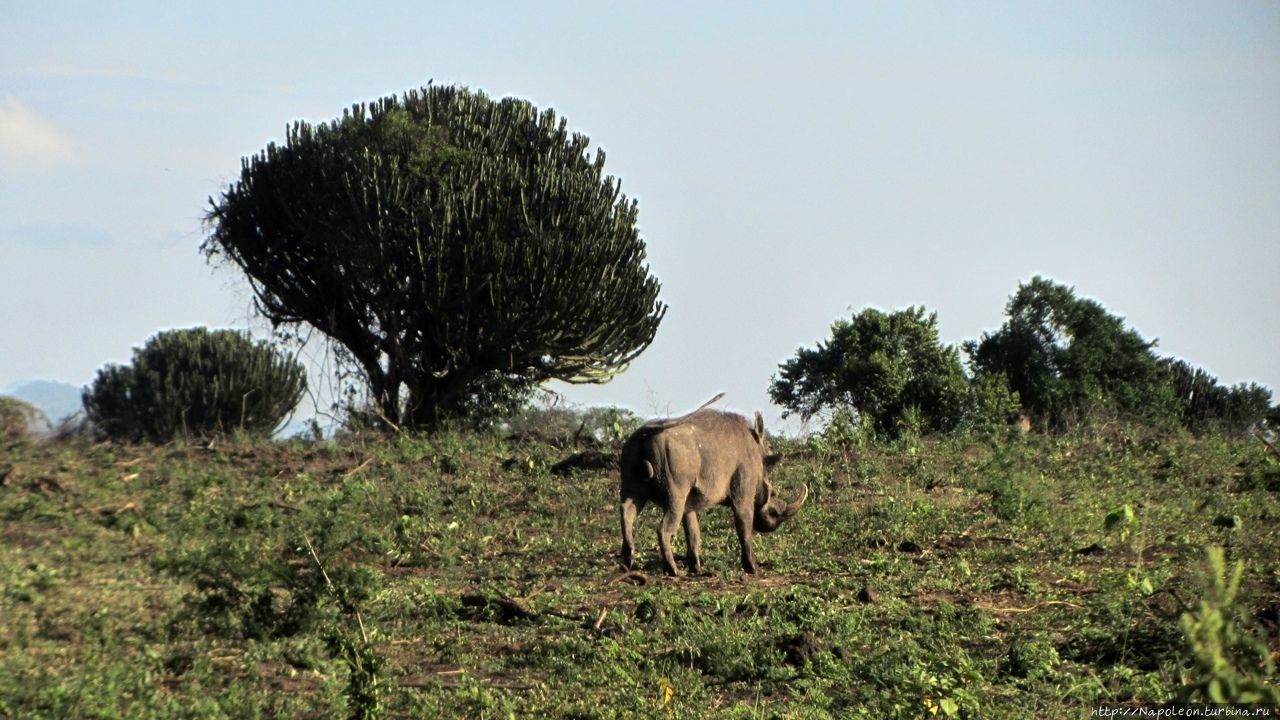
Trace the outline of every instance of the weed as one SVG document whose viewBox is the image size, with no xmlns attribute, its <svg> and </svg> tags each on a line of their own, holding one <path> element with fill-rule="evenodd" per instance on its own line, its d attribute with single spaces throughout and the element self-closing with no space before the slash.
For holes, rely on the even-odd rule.
<svg viewBox="0 0 1280 720">
<path fill-rule="evenodd" d="M 1016 455 L 1002 454 L 995 457 L 986 469 L 986 481 L 980 489 L 991 497 L 991 509 L 994 515 L 1004 521 L 1024 526 L 1037 526 L 1045 524 L 1050 507 L 1045 489 L 1046 479 L 1043 475 L 1034 476 L 1023 468 Z"/>
<path fill-rule="evenodd" d="M 1178 694 L 1182 701 L 1243 704 L 1254 703 L 1280 706 L 1280 690 L 1266 679 L 1275 675 L 1275 666 L 1264 635 L 1254 627 L 1237 601 L 1244 566 L 1240 561 L 1229 567 L 1222 548 L 1210 547 L 1207 552 L 1204 594 L 1197 608 L 1182 615 L 1181 622 L 1185 637 L 1189 668 L 1188 680 Z"/>
<path fill-rule="evenodd" d="M 1060 661 L 1056 647 L 1046 634 L 1039 633 L 1030 636 L 1019 635 L 1012 638 L 1009 643 L 1005 671 L 1009 676 L 1033 683 L 1052 675 Z"/>
</svg>

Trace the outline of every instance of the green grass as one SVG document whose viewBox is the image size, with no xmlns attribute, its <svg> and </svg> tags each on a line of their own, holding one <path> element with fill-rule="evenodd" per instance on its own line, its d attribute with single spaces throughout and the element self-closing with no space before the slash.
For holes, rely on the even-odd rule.
<svg viewBox="0 0 1280 720">
<path fill-rule="evenodd" d="M 743 576 L 729 512 L 717 507 L 703 517 L 705 576 L 665 578 L 658 567 L 653 507 L 640 516 L 641 573 L 623 573 L 617 565 L 616 478 L 602 472 L 556 477 L 548 468 L 569 451 L 472 435 L 317 443 L 226 442 L 155 447 L 8 444 L 0 457 L 0 716 L 97 718 L 392 717 L 760 718 L 1081 717 L 1097 702 L 1167 702 L 1195 682 L 1180 620 L 1203 596 L 1205 546 L 1218 545 L 1246 568 L 1237 599 L 1274 655 L 1280 578 L 1280 463 L 1262 444 L 1113 430 L 1063 437 L 796 445 L 773 479 L 784 495 L 809 482 L 811 497 L 801 515 L 775 533 L 756 537 L 761 575 Z"/>
</svg>

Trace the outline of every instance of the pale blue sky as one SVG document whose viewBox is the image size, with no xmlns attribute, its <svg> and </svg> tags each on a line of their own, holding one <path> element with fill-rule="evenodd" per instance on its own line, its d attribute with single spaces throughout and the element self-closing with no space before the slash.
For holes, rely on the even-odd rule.
<svg viewBox="0 0 1280 720">
<path fill-rule="evenodd" d="M 128 361 L 132 348 L 160 329 L 193 325 L 245 327 L 252 323 L 248 290 L 232 269 L 211 270 L 197 251 L 207 199 L 236 176 L 241 158 L 280 138 L 291 120 L 329 120 L 349 105 L 434 82 L 460 84 L 553 107 L 608 154 L 607 168 L 640 203 L 640 227 L 670 310 L 653 345 L 627 372 L 605 386 L 569 388 L 571 402 L 625 405 L 645 415 L 688 409 L 723 389 L 726 406 L 778 417 L 765 391 L 780 362 L 826 337 L 831 322 L 868 305 L 890 310 L 919 303 L 938 313 L 943 339 L 956 344 L 999 326 L 1007 297 L 1034 274 L 1047 275 L 1099 300 L 1170 354 L 1186 358 L 1228 382 L 1255 381 L 1280 390 L 1280 4 L 1273 2 L 1130 2 L 448 3 L 83 3 L 8 1 L 0 25 L 0 304 L 0 388 L 33 378 L 87 384 L 103 363 Z"/>
</svg>

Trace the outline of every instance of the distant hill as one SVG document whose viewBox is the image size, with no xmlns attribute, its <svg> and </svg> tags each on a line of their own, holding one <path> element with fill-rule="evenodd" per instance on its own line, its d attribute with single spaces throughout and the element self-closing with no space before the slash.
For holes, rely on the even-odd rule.
<svg viewBox="0 0 1280 720">
<path fill-rule="evenodd" d="M 0 394 L 11 396 L 25 401 L 41 410 L 55 425 L 61 420 L 82 410 L 81 388 L 67 383 L 41 380 L 20 382 L 0 390 Z"/>
</svg>

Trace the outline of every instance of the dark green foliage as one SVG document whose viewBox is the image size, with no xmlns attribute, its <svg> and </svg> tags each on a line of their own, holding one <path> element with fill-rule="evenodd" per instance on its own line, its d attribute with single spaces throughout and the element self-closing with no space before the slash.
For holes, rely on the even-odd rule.
<svg viewBox="0 0 1280 720">
<path fill-rule="evenodd" d="M 936 314 L 927 314 L 923 308 L 913 307 L 890 313 L 871 308 L 864 309 L 850 320 L 837 320 L 831 327 L 831 338 L 813 349 L 799 348 L 795 357 L 782 364 L 770 387 L 770 398 L 790 412 L 808 418 L 825 410 L 852 410 L 877 433 L 892 438 L 905 431 L 950 431 L 964 418 L 969 391 L 957 350 L 938 341 Z"/>
<path fill-rule="evenodd" d="M 543 381 L 554 378 L 572 382 L 604 382 L 624 367 L 650 344 L 666 308 L 657 299 L 659 284 L 645 265 L 645 244 L 637 232 L 637 205 L 621 193 L 619 180 L 604 174 L 604 151 L 589 152 L 589 138 L 568 131 L 565 119 L 518 99 L 495 100 L 467 88 L 431 86 L 349 109 L 341 118 L 316 126 L 297 121 L 288 131 L 286 141 L 243 160 L 241 178 L 213 202 L 207 220 L 213 230 L 202 247 L 209 257 L 221 256 L 246 272 L 260 312 L 277 325 L 310 324 L 330 337 L 358 370 L 383 418 L 403 427 L 431 429 L 452 418 L 484 419 L 510 413 Z"/>
<path fill-rule="evenodd" d="M 970 385 L 971 395 L 971 403 L 967 423 L 970 428 L 981 432 L 1007 428 L 1013 419 L 1022 413 L 1021 403 L 1017 392 L 1010 389 L 1008 382 L 1003 373 L 981 375 L 971 379 Z"/>
<path fill-rule="evenodd" d="M 1234 385 L 1230 387 L 1221 386 L 1215 377 L 1183 360 L 1168 358 L 1163 362 L 1169 372 L 1182 424 L 1196 433 L 1219 431 L 1237 437 L 1247 436 L 1251 431 L 1265 428 L 1271 407 L 1271 391 L 1254 383 Z"/>
<path fill-rule="evenodd" d="M 1042 636 L 1025 637 L 1016 635 L 1009 643 L 1005 672 L 1012 677 L 1032 681 L 1052 674 L 1055 666 L 1060 663 L 1057 650 L 1049 639 Z"/>
<path fill-rule="evenodd" d="M 247 334 L 235 331 L 195 328 L 162 332 L 134 351 L 132 365 L 109 365 L 100 370 L 94 383 L 82 393 L 86 413 L 100 433 L 115 440 L 165 442 L 182 435 L 199 436 L 237 431 L 265 436 L 274 431 L 297 404 L 306 388 L 304 367 L 263 341 L 255 343 Z"/>
<path fill-rule="evenodd" d="M 1074 289 L 1037 276 L 1019 287 L 1006 306 L 1007 320 L 996 333 L 984 333 L 980 341 L 967 341 L 964 345 L 975 377 L 1002 373 L 1027 410 L 1057 428 L 1094 411 L 1111 411 L 1158 421 L 1171 418 L 1175 409 L 1167 374 L 1152 351 L 1155 343 L 1146 340 L 1094 300 L 1076 296 Z"/>
</svg>

